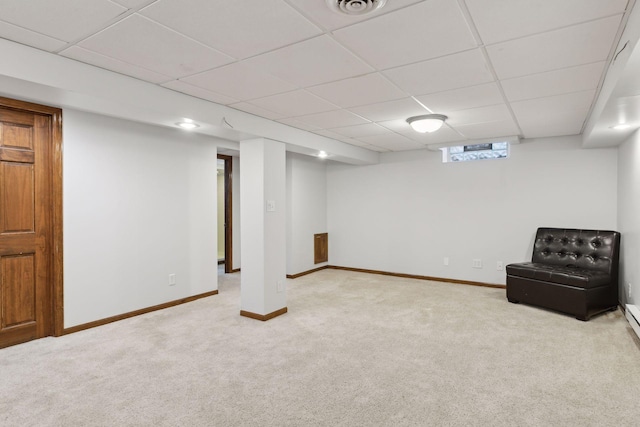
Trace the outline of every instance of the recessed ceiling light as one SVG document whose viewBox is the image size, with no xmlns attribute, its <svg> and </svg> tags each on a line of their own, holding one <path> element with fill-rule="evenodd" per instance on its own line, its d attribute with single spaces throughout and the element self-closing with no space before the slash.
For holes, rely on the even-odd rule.
<svg viewBox="0 0 640 427">
<path fill-rule="evenodd" d="M 631 125 L 627 124 L 620 124 L 610 127 L 615 130 L 623 130 L 627 129 L 631 127 Z"/>
<path fill-rule="evenodd" d="M 200 126 L 191 119 L 184 118 L 181 122 L 177 122 L 176 125 L 184 129 L 190 130 L 198 127 Z"/>
<path fill-rule="evenodd" d="M 317 157 L 322 158 L 327 158 L 328 156 L 328 154 L 324 151 L 320 151 L 317 156 Z"/>
</svg>

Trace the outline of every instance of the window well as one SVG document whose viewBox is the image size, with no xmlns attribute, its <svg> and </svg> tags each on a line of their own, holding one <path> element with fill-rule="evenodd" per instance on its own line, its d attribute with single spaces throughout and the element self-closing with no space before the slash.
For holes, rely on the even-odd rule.
<svg viewBox="0 0 640 427">
<path fill-rule="evenodd" d="M 509 154 L 509 143 L 505 141 L 486 143 L 477 144 L 456 146 L 446 147 L 441 149 L 443 154 L 443 162 L 461 162 L 481 160 L 492 159 L 498 159 L 507 158 Z"/>
</svg>

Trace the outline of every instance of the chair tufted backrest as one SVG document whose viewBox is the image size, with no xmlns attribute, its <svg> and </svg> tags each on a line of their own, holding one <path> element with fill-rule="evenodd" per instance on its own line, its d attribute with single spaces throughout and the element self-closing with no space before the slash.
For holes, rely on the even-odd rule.
<svg viewBox="0 0 640 427">
<path fill-rule="evenodd" d="M 583 268 L 606 272 L 617 278 L 620 240 L 620 233 L 614 231 L 544 228 L 538 228 L 533 250 L 532 262 L 537 263 Z"/>
</svg>

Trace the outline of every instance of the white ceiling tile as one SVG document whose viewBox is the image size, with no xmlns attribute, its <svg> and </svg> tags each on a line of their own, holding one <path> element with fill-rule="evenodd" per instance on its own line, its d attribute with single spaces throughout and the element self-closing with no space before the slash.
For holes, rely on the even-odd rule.
<svg viewBox="0 0 640 427">
<path fill-rule="evenodd" d="M 334 12 L 327 6 L 325 1 L 311 0 L 287 0 L 291 5 L 299 10 L 313 21 L 322 27 L 329 30 L 334 30 L 341 27 L 349 26 L 361 21 L 368 20 L 406 6 L 423 1 L 424 0 L 398 0 L 388 1 L 383 8 L 376 10 L 372 15 L 347 15 Z"/>
<path fill-rule="evenodd" d="M 424 148 L 424 145 L 397 134 L 393 133 L 388 133 L 390 134 L 372 136 L 357 138 L 359 140 L 377 147 L 381 147 L 393 151 L 397 151 L 412 150 Z"/>
<path fill-rule="evenodd" d="M 324 0 L 262 0 L 258 2 L 225 0 L 0 0 L 0 37 L 160 85 L 170 89 L 302 129 L 325 133 L 328 137 L 351 144 L 383 150 L 399 150 L 408 145 L 392 145 L 392 140 L 425 145 L 519 133 L 527 137 L 575 134 L 581 131 L 619 31 L 628 0 L 389 0 L 384 8 L 368 16 L 346 16 L 329 11 Z M 451 117 L 440 131 L 430 134 L 416 134 L 405 121 L 407 117 L 429 113 L 428 109 Z M 476 48 L 479 33 L 486 47 Z M 376 138 L 368 141 L 353 138 Z"/>
<path fill-rule="evenodd" d="M 595 21 L 493 45 L 486 48 L 488 54 L 496 72 L 500 79 L 506 79 L 605 60 L 611 49 L 622 15 L 617 15 Z"/>
<path fill-rule="evenodd" d="M 66 42 L 29 30 L 17 26 L 6 22 L 0 21 L 0 37 L 33 47 L 51 52 L 61 49 L 67 45 Z"/>
<path fill-rule="evenodd" d="M 456 1 L 445 0 L 432 0 L 423 2 L 335 31 L 333 36 L 377 69 L 384 69 L 458 52 L 478 46 Z"/>
<path fill-rule="evenodd" d="M 294 91 L 251 100 L 251 103 L 263 108 L 281 113 L 283 117 L 287 117 L 305 115 L 340 109 L 338 107 L 304 90 Z"/>
<path fill-rule="evenodd" d="M 232 58 L 170 30 L 139 15 L 131 16 L 78 44 L 82 47 L 127 63 L 152 70 L 175 78 L 196 73 L 231 62 Z"/>
<path fill-rule="evenodd" d="M 523 116 L 531 116 L 540 121 L 545 121 L 559 112 L 564 111 L 581 111 L 585 112 L 589 110 L 595 94 L 595 90 L 586 90 L 588 91 L 577 92 L 542 98 L 512 102 L 511 105 L 518 121 Z"/>
<path fill-rule="evenodd" d="M 385 128 L 374 123 L 368 123 L 364 124 L 344 127 L 336 128 L 331 129 L 331 131 L 345 137 L 354 138 L 359 138 L 369 136 L 388 134 L 392 132 Z"/>
<path fill-rule="evenodd" d="M 27 1 L 3 0 L 0 3 L 0 19 L 47 36 L 68 42 L 72 41 L 99 29 L 121 14 L 128 10 L 126 8 L 107 0 L 95 0 L 91 1 L 81 0 L 31 0 Z"/>
<path fill-rule="evenodd" d="M 283 48 L 246 60 L 247 65 L 270 73 L 284 80 L 301 87 L 305 87 L 343 79 L 370 72 L 374 70 L 328 36 L 324 35 Z"/>
<path fill-rule="evenodd" d="M 447 124 L 455 127 L 461 125 L 508 120 L 512 119 L 509 109 L 505 104 L 497 104 L 499 105 L 488 106 L 469 109 L 450 112 L 447 112 L 448 115 Z"/>
<path fill-rule="evenodd" d="M 277 120 L 278 122 L 297 128 L 309 131 L 313 131 L 314 132 L 320 130 L 320 128 L 319 127 L 307 124 L 292 118 L 283 118 L 285 119 L 281 119 Z"/>
<path fill-rule="evenodd" d="M 329 130 L 316 130 L 312 132 L 332 139 L 339 141 L 347 143 L 354 145 L 363 146 L 368 146 L 368 144 L 357 140 L 353 138 L 344 136 Z"/>
<path fill-rule="evenodd" d="M 222 67 L 196 75 L 181 79 L 187 83 L 241 100 L 245 100 L 273 95 L 279 93 L 294 90 L 295 86 L 269 74 L 261 70 L 248 66 L 243 62 L 239 62 Z"/>
<path fill-rule="evenodd" d="M 405 134 L 415 132 L 411 127 L 406 121 L 406 119 L 392 119 L 394 120 L 380 121 L 376 123 L 392 131 Z"/>
<path fill-rule="evenodd" d="M 341 140 L 341 141 L 346 143 L 352 145 L 376 151 L 379 151 L 375 148 L 381 149 L 383 148 L 379 147 L 374 148 L 372 145 L 352 138 L 345 138 Z M 387 151 L 389 150 L 384 150 Z"/>
<path fill-rule="evenodd" d="M 191 85 L 180 80 L 173 80 L 162 84 L 164 87 L 192 96 L 203 99 L 220 104 L 230 104 L 238 102 L 238 100 L 233 98 Z"/>
<path fill-rule="evenodd" d="M 579 133 L 595 96 L 595 90 L 578 92 L 515 102 L 511 103 L 514 113 L 523 132 L 525 137 L 551 136 L 556 132 L 560 132 L 555 135 L 567 135 Z"/>
<path fill-rule="evenodd" d="M 272 120 L 284 118 L 284 116 L 280 113 L 268 110 L 252 104 L 248 102 L 242 102 L 234 104 L 230 104 L 229 107 L 249 113 L 254 115 Z"/>
<path fill-rule="evenodd" d="M 136 9 L 147 4 L 153 3 L 156 0 L 111 0 L 116 3 L 120 4 L 130 9 Z"/>
<path fill-rule="evenodd" d="M 445 125 L 438 131 L 430 133 L 422 133 L 416 132 L 411 129 L 411 133 L 402 133 L 407 137 L 412 140 L 420 143 L 426 145 L 440 144 L 458 141 L 464 141 L 467 139 L 449 127 Z"/>
<path fill-rule="evenodd" d="M 343 136 L 329 130 L 323 129 L 318 129 L 310 131 L 316 134 L 316 135 L 325 136 L 328 138 L 334 139 L 337 141 L 350 141 L 354 138 L 348 138 L 345 136 Z"/>
<path fill-rule="evenodd" d="M 470 124 L 466 125 L 460 125 L 454 126 L 456 130 L 466 137 L 472 139 L 479 139 L 503 136 L 508 136 L 519 135 L 520 131 L 518 127 L 511 118 L 503 120 Z"/>
<path fill-rule="evenodd" d="M 494 78 L 488 69 L 483 56 L 479 48 L 469 51 L 405 66 L 388 70 L 383 73 L 401 88 L 411 95 L 416 96 L 491 82 Z"/>
<path fill-rule="evenodd" d="M 406 98 L 398 100 L 349 108 L 350 111 L 374 122 L 394 120 L 395 119 L 404 119 L 415 115 L 428 114 L 429 112 L 422 106 L 412 98 Z"/>
<path fill-rule="evenodd" d="M 417 99 L 434 112 L 441 113 L 498 104 L 505 102 L 496 82 L 484 84 L 446 91 L 417 97 Z"/>
<path fill-rule="evenodd" d="M 296 119 L 305 123 L 324 129 L 334 128 L 360 124 L 367 123 L 366 120 L 345 110 L 338 110 L 334 111 L 296 117 Z"/>
<path fill-rule="evenodd" d="M 141 13 L 159 22 L 184 34 L 239 59 L 243 59 L 252 56 L 319 35 L 322 31 L 290 6 L 281 0 L 239 1 L 217 0 L 161 0 L 144 9 Z M 185 10 L 197 11 L 197 13 L 185 13 Z"/>
<path fill-rule="evenodd" d="M 362 76 L 356 77 L 346 79 L 309 88 L 309 91 L 341 107 L 345 108 L 405 98 L 407 95 L 379 73 L 373 73 Z"/>
<path fill-rule="evenodd" d="M 589 64 L 520 77 L 501 81 L 502 86 L 506 96 L 510 101 L 514 101 L 545 97 L 566 93 L 582 91 L 597 88 L 598 84 L 606 63 L 602 61 Z"/>
<path fill-rule="evenodd" d="M 484 43 L 490 44 L 556 29 L 624 12 L 628 0 L 508 0 L 465 0 L 469 11 Z"/>
<path fill-rule="evenodd" d="M 153 71 L 120 61 L 77 46 L 73 46 L 59 53 L 60 55 L 102 68 L 130 76 L 153 83 L 159 83 L 169 81 L 171 77 L 153 72 Z"/>
<path fill-rule="evenodd" d="M 336 133 L 331 130 L 322 129 L 322 130 L 318 129 L 313 131 L 313 133 L 315 133 L 319 135 L 338 140 L 343 139 L 348 139 L 342 135 Z"/>
<path fill-rule="evenodd" d="M 586 119 L 585 114 L 581 114 L 577 112 L 563 112 L 554 117 L 552 121 L 541 124 L 535 120 L 530 120 L 526 119 L 520 126 L 523 131 L 524 138 L 538 138 L 556 136 L 573 135 L 577 135 L 581 133 L 583 125 Z"/>
</svg>

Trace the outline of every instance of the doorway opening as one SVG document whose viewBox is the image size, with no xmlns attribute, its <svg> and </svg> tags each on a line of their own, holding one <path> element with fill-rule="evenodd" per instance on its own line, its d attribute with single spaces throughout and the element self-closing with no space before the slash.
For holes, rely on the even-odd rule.
<svg viewBox="0 0 640 427">
<path fill-rule="evenodd" d="M 232 156 L 217 154 L 218 204 L 218 216 L 217 220 L 218 228 L 218 255 L 217 260 L 219 273 L 223 271 L 226 273 L 233 273 L 232 240 Z"/>
</svg>

